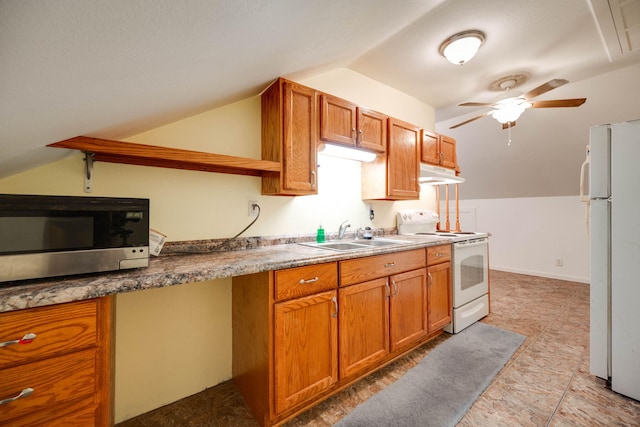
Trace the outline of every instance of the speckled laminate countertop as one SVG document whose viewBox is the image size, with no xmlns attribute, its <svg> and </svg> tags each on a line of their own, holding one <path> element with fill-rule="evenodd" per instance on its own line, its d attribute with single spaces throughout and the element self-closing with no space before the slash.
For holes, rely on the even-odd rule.
<svg viewBox="0 0 640 427">
<path fill-rule="evenodd" d="M 349 251 L 335 251 L 292 243 L 270 244 L 247 249 L 238 249 L 238 244 L 230 250 L 199 254 L 171 254 L 152 258 L 147 268 L 106 273 L 29 281 L 0 283 L 0 312 L 96 298 L 119 293 L 191 283 L 281 269 L 381 254 L 390 253 L 450 243 L 447 239 L 432 237 L 386 235 L 382 237 L 405 241 L 406 243 L 384 247 L 367 248 Z M 283 242 L 293 241 L 296 239 L 279 239 Z"/>
</svg>

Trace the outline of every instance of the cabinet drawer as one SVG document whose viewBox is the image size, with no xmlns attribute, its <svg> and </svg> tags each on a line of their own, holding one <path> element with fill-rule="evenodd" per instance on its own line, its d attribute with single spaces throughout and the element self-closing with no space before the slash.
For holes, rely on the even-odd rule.
<svg viewBox="0 0 640 427">
<path fill-rule="evenodd" d="M 424 249 L 415 249 L 417 250 L 406 251 L 349 260 L 340 261 L 340 286 L 346 286 L 371 280 L 378 278 L 387 276 L 402 272 L 425 267 L 426 265 L 426 255 Z"/>
<path fill-rule="evenodd" d="M 20 363 L 95 345 L 97 338 L 96 326 L 97 310 L 97 299 L 79 302 L 0 313 L 0 342 L 9 342 L 23 338 L 27 334 L 36 334 L 32 342 L 11 344 L 0 348 L 0 367 Z"/>
<path fill-rule="evenodd" d="M 337 288 L 337 263 L 327 263 L 321 264 L 306 266 L 283 270 L 279 270 L 275 272 L 275 296 L 276 300 L 284 300 L 313 294 L 325 290 Z"/>
<path fill-rule="evenodd" d="M 438 264 L 443 262 L 447 262 L 451 260 L 451 244 L 446 244 L 444 245 L 440 245 L 427 248 L 427 264 L 430 265 Z"/>
<path fill-rule="evenodd" d="M 70 402 L 95 395 L 96 391 L 95 375 L 96 369 L 96 349 L 91 349 L 21 365 L 0 371 L 1 380 L 0 385 L 0 400 L 15 397 L 23 390 L 29 388 L 33 389 L 33 394 L 0 406 L 0 425 L 8 420 L 42 410 L 48 411 L 53 418 L 59 403 Z"/>
<path fill-rule="evenodd" d="M 43 410 L 34 412 L 9 420 L 6 424 L 2 423 L 2 427 L 49 427 L 53 426 L 76 427 L 82 427 L 108 425 L 101 422 L 96 416 L 96 404 L 93 396 L 89 396 L 78 401 L 74 401 L 69 403 L 55 404 L 55 408 L 49 407 Z"/>
</svg>

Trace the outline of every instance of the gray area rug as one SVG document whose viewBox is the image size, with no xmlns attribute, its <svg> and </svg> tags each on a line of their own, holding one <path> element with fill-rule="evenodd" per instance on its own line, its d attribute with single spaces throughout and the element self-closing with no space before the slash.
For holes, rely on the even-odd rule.
<svg viewBox="0 0 640 427">
<path fill-rule="evenodd" d="M 351 413 L 334 425 L 336 427 L 374 427 L 455 426 L 523 342 L 525 336 L 478 322 L 451 337 L 428 353 L 422 361 L 394 383 L 355 408 Z"/>
</svg>

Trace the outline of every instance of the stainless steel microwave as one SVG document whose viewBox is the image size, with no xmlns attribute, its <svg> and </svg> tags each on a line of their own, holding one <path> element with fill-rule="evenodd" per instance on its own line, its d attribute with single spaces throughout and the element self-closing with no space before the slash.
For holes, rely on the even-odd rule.
<svg viewBox="0 0 640 427">
<path fill-rule="evenodd" d="M 149 199 L 94 197 L 20 195 L 0 194 L 0 282 L 4 282 L 145 267 L 149 264 Z"/>
</svg>

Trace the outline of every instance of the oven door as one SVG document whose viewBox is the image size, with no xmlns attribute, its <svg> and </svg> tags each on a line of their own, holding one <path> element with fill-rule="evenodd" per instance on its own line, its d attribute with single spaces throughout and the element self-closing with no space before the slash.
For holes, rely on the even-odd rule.
<svg viewBox="0 0 640 427">
<path fill-rule="evenodd" d="M 453 307 L 457 308 L 480 297 L 488 292 L 488 242 L 486 238 L 482 238 L 454 243 L 453 260 Z"/>
</svg>

